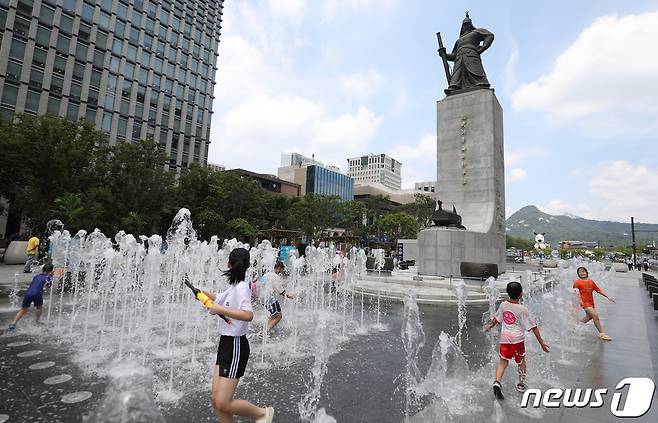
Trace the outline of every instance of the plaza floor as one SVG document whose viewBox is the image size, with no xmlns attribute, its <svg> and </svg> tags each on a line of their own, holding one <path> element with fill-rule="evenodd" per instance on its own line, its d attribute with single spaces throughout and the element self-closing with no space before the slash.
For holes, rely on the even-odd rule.
<svg viewBox="0 0 658 423">
<path fill-rule="evenodd" d="M 107 379 L 92 376 L 78 368 L 69 360 L 70 350 L 49 337 L 48 327 L 44 325 L 42 331 L 30 331 L 31 335 L 8 333 L 4 329 L 13 315 L 5 295 L 16 284 L 12 275 L 21 268 L 0 265 L 0 382 L 0 422 L 80 422 L 97 407 L 107 386 Z M 329 360 L 327 373 L 322 384 L 319 406 L 339 422 L 404 422 L 405 399 L 400 376 L 406 364 L 401 340 L 402 304 L 395 302 L 384 302 L 383 322 L 387 330 L 370 330 L 368 334 L 352 337 Z M 558 368 L 560 382 L 565 387 L 603 387 L 612 392 L 619 381 L 626 377 L 648 377 L 658 381 L 658 311 L 653 311 L 645 290 L 640 285 L 638 271 L 616 275 L 614 282 L 617 305 L 601 305 L 605 328 L 615 341 L 608 343 L 599 342 L 592 332 L 585 332 L 579 340 L 580 358 Z M 467 327 L 462 348 L 471 369 L 484 369 L 482 379 L 476 383 L 477 391 L 471 398 L 473 411 L 462 415 L 448 415 L 440 400 L 427 400 L 410 409 L 408 422 L 460 421 L 492 421 L 607 422 L 622 421 L 610 412 L 608 400 L 602 408 L 525 410 L 519 408 L 520 397 L 510 392 L 504 402 L 496 402 L 490 392 L 489 361 L 486 340 L 481 331 L 481 318 L 486 306 L 472 305 L 467 308 Z M 276 422 L 300 422 L 298 403 L 307 389 L 311 362 L 302 360 L 291 366 L 261 370 L 250 368 L 239 389 L 238 396 L 260 404 L 274 404 L 277 408 Z M 421 317 L 427 341 L 418 359 L 420 371 L 425 373 L 430 365 L 432 348 L 442 330 L 454 334 L 457 326 L 455 307 L 420 305 Z M 177 403 L 158 403 L 167 422 L 217 422 L 210 405 L 210 386 L 205 390 L 185 396 Z M 642 422 L 658 422 L 658 401 L 654 401 L 652 408 L 642 418 L 622 420 Z M 17 285 L 24 287 L 31 277 L 20 274 Z M 36 368 L 29 366 L 45 362 L 54 362 L 50 367 Z M 32 325 L 33 315 L 28 315 L 24 324 Z M 534 346 L 529 348 L 529 356 L 537 354 Z M 529 358 L 530 367 L 539 363 Z M 528 372 L 530 381 L 533 373 L 532 367 Z"/>
</svg>

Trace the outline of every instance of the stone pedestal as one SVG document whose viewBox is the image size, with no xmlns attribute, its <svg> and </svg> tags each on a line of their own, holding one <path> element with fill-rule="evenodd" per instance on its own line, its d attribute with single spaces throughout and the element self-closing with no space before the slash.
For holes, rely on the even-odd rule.
<svg viewBox="0 0 658 423">
<path fill-rule="evenodd" d="M 447 97 L 437 103 L 437 198 L 443 201 L 443 208 L 450 211 L 454 204 L 467 230 L 435 227 L 421 231 L 418 236 L 419 258 L 418 269 L 420 274 L 437 275 L 458 275 L 461 261 L 497 264 L 500 273 L 505 271 L 505 195 L 504 172 L 503 121 L 502 109 L 492 90 L 483 89 Z"/>
</svg>

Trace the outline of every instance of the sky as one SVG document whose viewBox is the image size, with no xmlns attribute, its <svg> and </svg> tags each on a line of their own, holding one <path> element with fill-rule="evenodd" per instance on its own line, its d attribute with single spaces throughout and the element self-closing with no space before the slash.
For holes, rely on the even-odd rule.
<svg viewBox="0 0 658 423">
<path fill-rule="evenodd" d="M 347 158 L 372 153 L 386 153 L 402 162 L 403 188 L 412 188 L 414 182 L 436 180 L 436 101 L 443 99 L 446 82 L 435 33 L 440 30 L 445 45 L 451 48 L 457 37 L 466 9 L 476 27 L 484 27 L 495 34 L 494 44 L 483 55 L 484 68 L 504 111 L 506 210 L 508 215 L 526 205 L 535 205 L 549 214 L 569 213 L 591 219 L 626 221 L 633 215 L 637 221 L 658 224 L 658 0 L 625 2 L 607 0 L 532 2 L 509 1 L 361 0 L 231 0 L 225 2 L 210 138 L 209 162 L 275 175 L 283 152 L 298 152 L 347 170 Z"/>
</svg>

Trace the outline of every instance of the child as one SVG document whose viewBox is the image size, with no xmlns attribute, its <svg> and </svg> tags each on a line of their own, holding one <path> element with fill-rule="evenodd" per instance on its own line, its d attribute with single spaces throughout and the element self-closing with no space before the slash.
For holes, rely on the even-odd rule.
<svg viewBox="0 0 658 423">
<path fill-rule="evenodd" d="M 22 302 L 22 308 L 17 313 L 13 321 L 9 327 L 10 330 L 14 330 L 18 322 L 24 315 L 28 313 L 29 307 L 32 302 L 36 308 L 36 321 L 39 322 L 42 313 L 43 297 L 43 290 L 46 283 L 51 282 L 52 284 L 53 267 L 52 263 L 49 262 L 44 265 L 40 274 L 34 276 L 26 292 Z"/>
<path fill-rule="evenodd" d="M 532 330 L 543 351 L 549 352 L 550 348 L 543 340 L 539 331 L 528 309 L 519 303 L 522 296 L 522 285 L 517 282 L 509 282 L 506 289 L 510 300 L 502 302 L 490 324 L 485 329 L 486 333 L 499 323 L 502 325 L 500 337 L 500 359 L 496 369 L 495 381 L 493 385 L 494 395 L 500 400 L 504 399 L 501 383 L 504 373 L 512 357 L 518 365 L 519 381 L 516 387 L 518 392 L 524 392 L 527 388 L 525 384 L 526 369 L 524 335 L 526 331 Z"/>
<path fill-rule="evenodd" d="M 253 318 L 249 287 L 244 278 L 250 262 L 249 252 L 243 248 L 237 248 L 230 252 L 228 263 L 228 269 L 224 274 L 228 279 L 230 286 L 227 290 L 221 293 L 203 292 L 216 303 L 209 307 L 211 314 L 220 314 L 230 319 L 230 324 L 226 323 L 223 319 L 219 321 L 220 337 L 216 361 L 213 371 L 212 392 L 212 402 L 221 423 L 233 422 L 233 416 L 237 415 L 254 418 L 257 423 L 271 423 L 274 415 L 274 408 L 270 407 L 260 408 L 247 401 L 233 399 L 234 394 L 240 377 L 244 374 L 249 357 L 249 344 L 246 335 L 248 331 L 249 323 Z"/>
<path fill-rule="evenodd" d="M 578 290 L 580 297 L 580 306 L 584 309 L 586 316 L 581 321 L 582 323 L 586 323 L 593 319 L 596 328 L 599 332 L 599 339 L 607 341 L 612 341 L 611 337 L 604 333 L 598 314 L 595 310 L 595 307 L 593 297 L 593 291 L 597 292 L 601 295 L 607 298 L 614 303 L 614 299 L 610 297 L 599 288 L 594 281 L 588 278 L 588 270 L 584 267 L 578 267 L 577 272 L 579 279 L 574 281 L 573 288 Z"/>
<path fill-rule="evenodd" d="M 278 324 L 282 319 L 281 307 L 276 296 L 277 294 L 290 299 L 296 299 L 295 295 L 291 293 L 287 293 L 282 284 L 282 275 L 285 267 L 281 261 L 277 261 L 274 267 L 274 272 L 271 272 L 265 275 L 266 283 L 270 284 L 271 293 L 266 301 L 266 307 L 270 315 L 268 322 L 268 332 Z"/>
</svg>

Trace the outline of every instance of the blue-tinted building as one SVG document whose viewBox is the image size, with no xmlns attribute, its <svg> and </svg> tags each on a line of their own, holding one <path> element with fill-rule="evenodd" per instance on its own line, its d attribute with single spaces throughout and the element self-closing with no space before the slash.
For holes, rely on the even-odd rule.
<svg viewBox="0 0 658 423">
<path fill-rule="evenodd" d="M 354 179 L 341 173 L 321 166 L 311 165 L 306 168 L 306 194 L 312 193 L 317 195 L 336 196 L 340 197 L 344 201 L 354 200 Z"/>
</svg>

